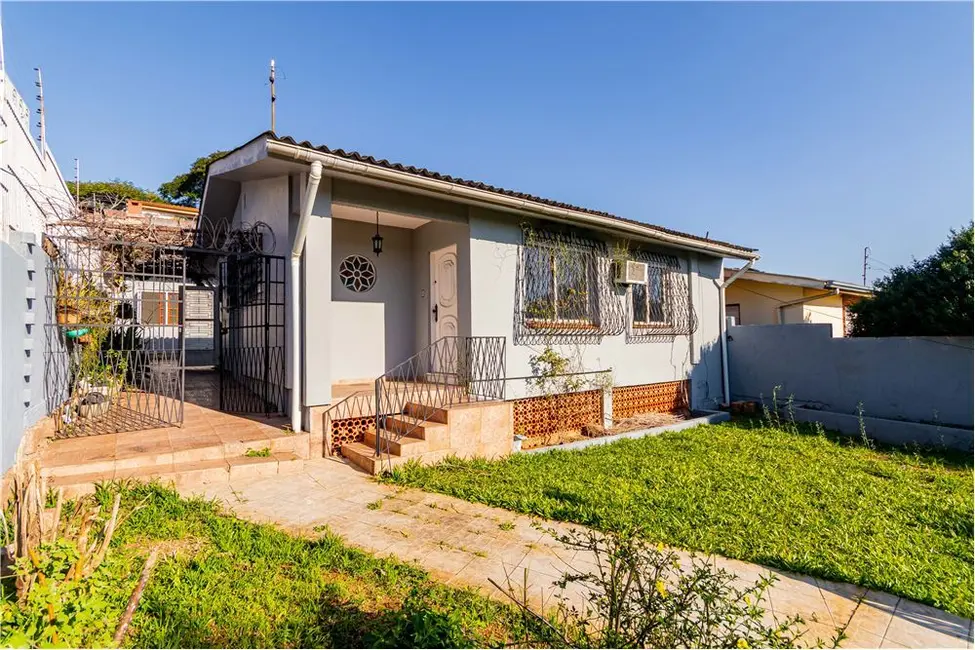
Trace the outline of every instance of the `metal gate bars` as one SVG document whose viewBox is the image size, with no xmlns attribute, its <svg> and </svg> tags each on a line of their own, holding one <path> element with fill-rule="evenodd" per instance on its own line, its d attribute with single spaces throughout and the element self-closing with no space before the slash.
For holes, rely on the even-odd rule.
<svg viewBox="0 0 975 650">
<path fill-rule="evenodd" d="M 184 355 L 181 312 L 186 275 L 186 257 L 181 248 L 142 241 L 127 241 L 116 233 L 113 237 L 80 229 L 57 237 L 45 236 L 44 247 L 49 259 L 46 270 L 45 391 L 50 414 L 54 414 L 56 437 L 71 437 L 123 432 L 181 424 L 183 416 L 183 381 Z"/>
<path fill-rule="evenodd" d="M 229 255 L 220 265 L 220 339 L 219 357 L 220 379 L 220 410 L 224 412 L 278 414 L 285 412 L 285 257 L 258 254 Z"/>
</svg>

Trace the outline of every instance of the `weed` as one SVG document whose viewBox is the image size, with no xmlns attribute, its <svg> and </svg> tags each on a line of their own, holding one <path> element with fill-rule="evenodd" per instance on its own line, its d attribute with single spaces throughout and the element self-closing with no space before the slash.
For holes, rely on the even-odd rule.
<svg viewBox="0 0 975 650">
<path fill-rule="evenodd" d="M 382 508 L 384 500 L 382 497 L 376 500 L 365 505 L 368 510 L 378 510 Z"/>
<path fill-rule="evenodd" d="M 269 447 L 265 447 L 261 449 L 249 449 L 245 452 L 245 456 L 252 458 L 259 457 L 263 458 L 271 456 L 271 450 Z"/>
<path fill-rule="evenodd" d="M 505 521 L 498 524 L 499 528 L 504 531 L 509 531 L 514 530 L 515 526 L 513 522 L 509 521 Z"/>
<path fill-rule="evenodd" d="M 874 447 L 873 441 L 867 436 L 864 415 L 863 402 L 857 402 L 857 414 L 859 434 L 861 441 L 866 448 L 873 449 Z"/>
</svg>

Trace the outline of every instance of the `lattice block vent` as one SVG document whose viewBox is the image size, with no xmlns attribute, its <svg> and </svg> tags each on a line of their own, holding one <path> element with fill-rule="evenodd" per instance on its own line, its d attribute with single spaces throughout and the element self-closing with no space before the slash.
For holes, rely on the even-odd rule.
<svg viewBox="0 0 975 650">
<path fill-rule="evenodd" d="M 514 432 L 530 438 L 547 436 L 557 432 L 578 431 L 586 424 L 601 424 L 603 417 L 602 404 L 602 391 L 595 390 L 572 393 L 567 393 L 518 399 L 513 401 Z"/>
<path fill-rule="evenodd" d="M 613 387 L 613 420 L 617 421 L 640 414 L 669 412 L 688 408 L 689 400 L 690 382 L 686 380 L 641 385 Z"/>
<path fill-rule="evenodd" d="M 337 420 L 332 421 L 330 426 L 331 438 L 331 450 L 333 455 L 340 455 L 342 445 L 355 442 L 362 442 L 366 432 L 375 430 L 375 416 L 363 416 Z"/>
</svg>

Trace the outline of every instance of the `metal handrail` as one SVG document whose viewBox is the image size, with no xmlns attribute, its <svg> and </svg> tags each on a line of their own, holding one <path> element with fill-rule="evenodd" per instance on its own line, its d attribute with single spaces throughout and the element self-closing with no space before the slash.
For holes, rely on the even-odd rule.
<svg viewBox="0 0 975 650">
<path fill-rule="evenodd" d="M 456 404 L 504 399 L 505 351 L 505 337 L 471 337 L 450 336 L 440 338 L 382 375 L 375 380 L 375 408 L 376 435 L 375 452 L 377 457 L 388 456 L 391 443 L 402 439 L 430 420 L 434 410 L 447 408 Z M 409 402 L 424 406 L 423 413 L 413 416 L 415 420 L 393 433 L 384 427 L 388 417 L 403 414 Z"/>
</svg>

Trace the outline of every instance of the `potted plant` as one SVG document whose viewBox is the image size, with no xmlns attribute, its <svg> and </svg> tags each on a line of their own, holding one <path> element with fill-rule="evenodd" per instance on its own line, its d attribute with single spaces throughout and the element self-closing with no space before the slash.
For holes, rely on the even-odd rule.
<svg viewBox="0 0 975 650">
<path fill-rule="evenodd" d="M 111 406 L 113 400 L 121 389 L 124 383 L 128 368 L 127 361 L 121 353 L 114 350 L 100 351 L 97 346 L 88 345 L 82 350 L 76 386 L 79 416 L 83 418 L 97 417 L 105 414 Z"/>
</svg>

